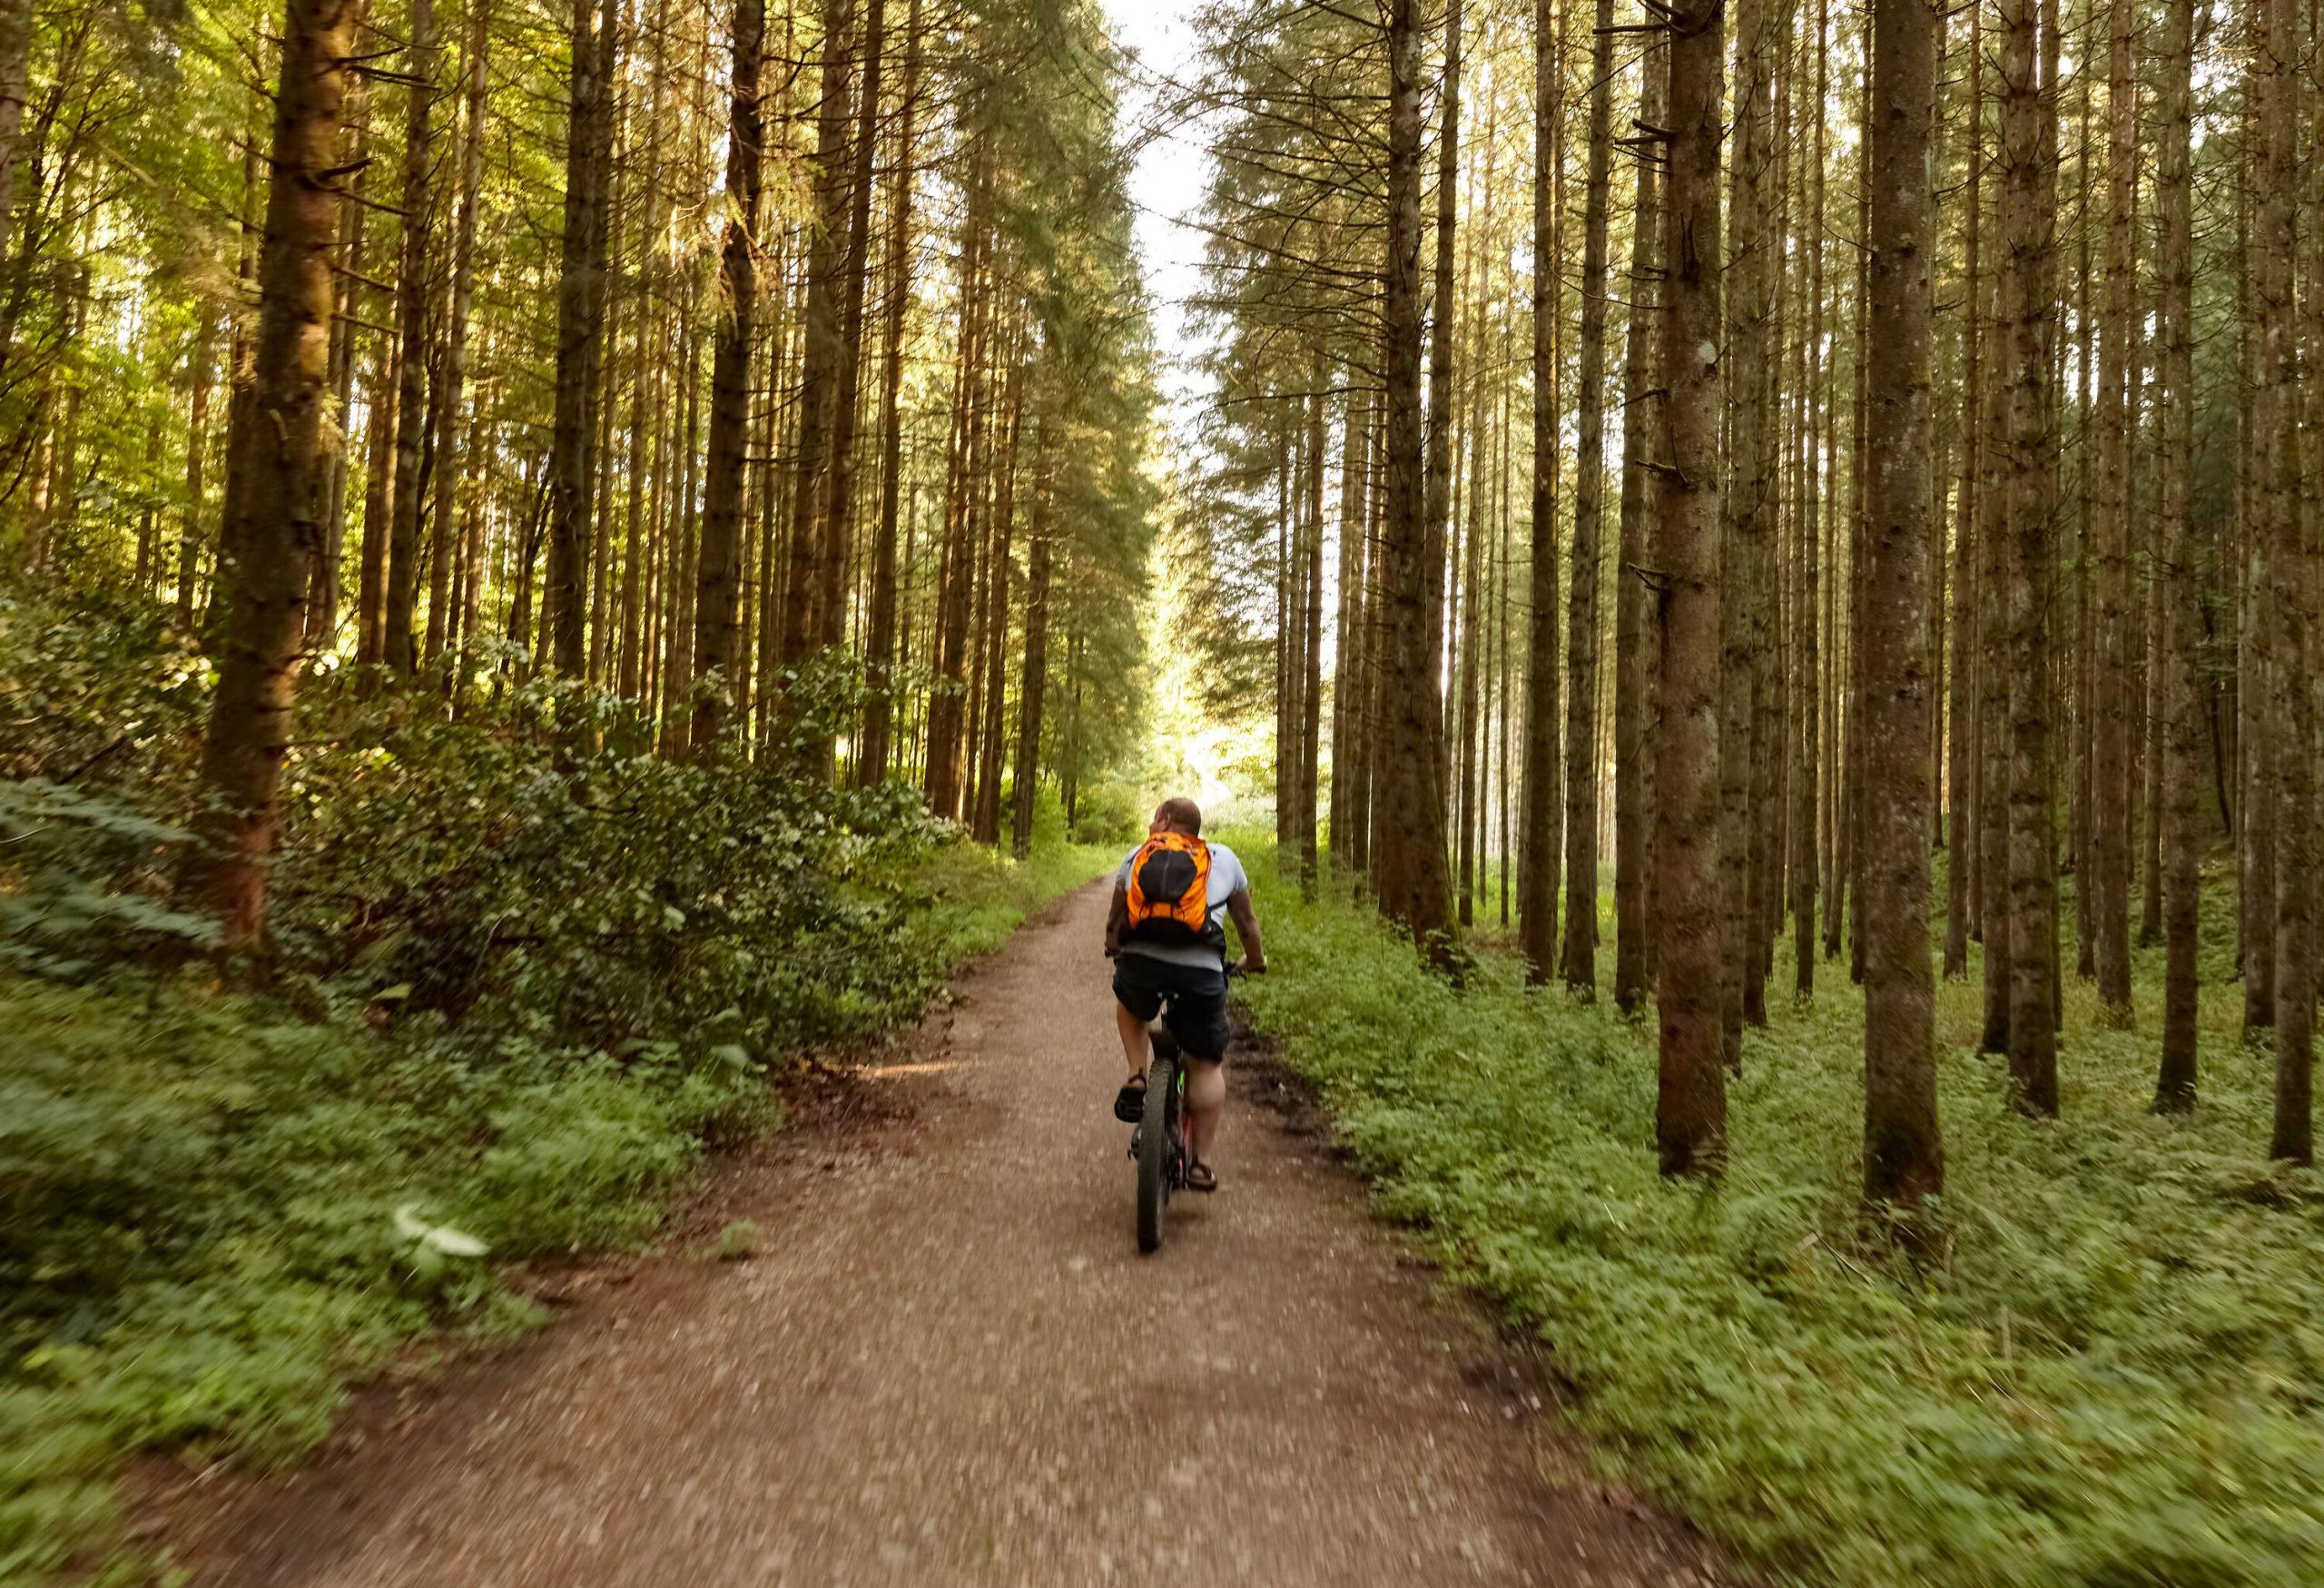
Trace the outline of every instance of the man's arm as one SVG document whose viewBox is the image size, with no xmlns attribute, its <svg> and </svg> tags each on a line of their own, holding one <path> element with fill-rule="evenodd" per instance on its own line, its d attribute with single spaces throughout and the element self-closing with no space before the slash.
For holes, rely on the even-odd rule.
<svg viewBox="0 0 2324 1588">
<path fill-rule="evenodd" d="M 1118 877 L 1111 897 L 1106 927 L 1104 952 L 1108 958 L 1116 957 L 1119 952 L 1123 930 L 1127 927 L 1128 904 L 1126 882 Z"/>
<path fill-rule="evenodd" d="M 1261 972 L 1265 969 L 1258 921 L 1249 891 L 1247 885 L 1234 892 L 1227 902 L 1227 909 L 1245 951 L 1241 967 L 1246 973 Z"/>
</svg>

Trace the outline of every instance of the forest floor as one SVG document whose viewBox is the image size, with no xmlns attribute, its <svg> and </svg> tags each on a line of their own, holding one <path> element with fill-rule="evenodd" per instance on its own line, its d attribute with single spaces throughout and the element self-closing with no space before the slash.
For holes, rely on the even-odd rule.
<svg viewBox="0 0 2324 1588">
<path fill-rule="evenodd" d="M 1564 1376 L 1569 1418 L 1623 1476 L 1773 1580 L 1820 1588 L 2088 1588 L 2097 1583 L 2248 1588 L 2323 1582 L 2324 1321 L 2324 1179 L 2267 1160 L 2273 1058 L 2240 1040 L 2230 856 L 2216 858 L 2202 932 L 2201 1101 L 2191 1114 L 2152 1113 L 2162 951 L 2134 955 L 2136 1028 L 2108 1028 L 2091 984 L 2067 973 L 2059 1118 L 2030 1121 L 2012 1104 L 2006 1066 L 1978 1055 L 1982 963 L 1939 985 L 1937 1077 L 1947 1180 L 1925 1247 L 1896 1246 L 1865 1223 L 1860 1194 L 1864 1001 L 1843 961 L 1817 960 L 1813 999 L 1795 997 L 1789 949 L 1778 950 L 1765 1028 L 1750 1029 L 1728 1089 L 1729 1162 L 1719 1184 L 1672 1183 L 1656 1171 L 1654 1024 L 1558 986 L 1531 987 L 1508 934 L 1481 928 L 1461 987 L 1427 972 L 1409 944 L 1336 884 L 1304 901 L 1253 833 L 1237 845 L 1265 899 L 1271 974 L 1247 985 L 1249 1017 L 1329 1108 L 1335 1139 L 1374 1187 L 1374 1210 L 1410 1226 L 1422 1250 L 1543 1346 Z M 1611 971 L 1610 896 L 1601 891 L 1600 973 Z"/>
<path fill-rule="evenodd" d="M 1239 1067 L 1216 1197 L 1180 1198 L 1170 1244 L 1150 1259 L 1135 1254 L 1126 1133 L 1107 1109 L 1118 1078 L 1105 968 L 1095 951 L 1106 899 L 1094 886 L 1066 898 L 960 982 L 959 1001 L 833 1091 L 798 1129 L 733 1165 L 662 1255 L 577 1271 L 560 1285 L 561 1325 L 416 1392 L 373 1391 L 316 1463 L 292 1477 L 152 1484 L 150 1519 L 201 1585 L 460 1586 L 1100 1582 L 1171 1569 L 1226 1583 L 1518 1583 L 1679 1587 L 1723 1578 L 1691 1529 L 1607 1484 L 1551 1405 L 1552 1376 L 1377 1225 L 1295 1091 L 1260 1054 Z M 747 1261 L 710 1261 L 709 1238 L 741 1218 L 768 1232 Z"/>
</svg>

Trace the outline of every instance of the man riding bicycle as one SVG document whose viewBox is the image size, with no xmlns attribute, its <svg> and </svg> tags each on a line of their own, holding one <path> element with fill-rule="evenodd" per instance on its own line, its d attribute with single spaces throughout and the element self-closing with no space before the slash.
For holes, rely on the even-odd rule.
<svg viewBox="0 0 2324 1588">
<path fill-rule="evenodd" d="M 1218 1181 L 1209 1160 L 1226 1097 L 1222 1065 L 1228 1044 L 1225 917 L 1231 916 L 1244 948 L 1241 972 L 1256 974 L 1265 967 L 1246 873 L 1230 848 L 1200 839 L 1201 812 L 1192 800 L 1174 796 L 1155 810 L 1147 841 L 1127 857 L 1118 873 L 1106 932 L 1105 952 L 1113 961 L 1118 1027 L 1129 1075 L 1114 1104 L 1117 1117 L 1132 1123 L 1142 1118 L 1149 1051 L 1149 1026 L 1158 1013 L 1187 1060 L 1187 1188 L 1213 1191 Z"/>
</svg>

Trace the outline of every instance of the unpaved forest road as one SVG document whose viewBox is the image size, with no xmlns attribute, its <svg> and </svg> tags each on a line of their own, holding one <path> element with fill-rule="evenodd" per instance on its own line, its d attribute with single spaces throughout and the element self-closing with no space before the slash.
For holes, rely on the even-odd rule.
<svg viewBox="0 0 2324 1588">
<path fill-rule="evenodd" d="M 1136 1255 L 1128 1132 L 1108 1113 L 1118 1075 L 1100 937 L 1106 895 L 1084 889 L 964 980 L 965 1001 L 871 1085 L 905 1094 L 880 1123 L 801 1133 L 732 1177 L 705 1219 L 753 1216 L 766 1233 L 754 1259 L 725 1267 L 679 1254 L 644 1262 L 632 1283 L 586 1288 L 555 1330 L 430 1398 L 416 1416 L 331 1455 L 300 1477 L 245 1494 L 185 1540 L 200 1583 L 352 1588 L 726 1588 L 730 1585 L 1188 1583 L 1688 1585 L 1716 1580 L 1688 1531 L 1588 1479 L 1553 1418 L 1536 1415 L 1512 1349 L 1464 1307 L 1432 1300 L 1425 1274 L 1370 1221 L 1353 1179 L 1239 1085 L 1221 1147 L 1222 1191 L 1174 1201 L 1169 1243 L 1155 1258 Z"/>
</svg>

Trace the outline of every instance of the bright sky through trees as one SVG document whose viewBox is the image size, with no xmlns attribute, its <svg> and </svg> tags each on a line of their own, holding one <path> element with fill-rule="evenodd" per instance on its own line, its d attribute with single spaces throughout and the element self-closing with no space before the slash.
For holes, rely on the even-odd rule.
<svg viewBox="0 0 2324 1588">
<path fill-rule="evenodd" d="M 1128 184 L 1136 237 L 1163 363 L 1157 375 L 1169 400 L 1173 430 L 1180 430 L 1207 386 L 1189 365 L 1189 301 L 1200 289 L 1204 234 L 1194 225 L 1214 169 L 1201 122 L 1186 120 L 1173 105 L 1181 86 L 1192 83 L 1205 68 L 1194 20 L 1205 0 L 1105 0 L 1107 25 L 1115 43 L 1137 54 L 1123 80 L 1124 121 L 1137 151 Z"/>
</svg>

